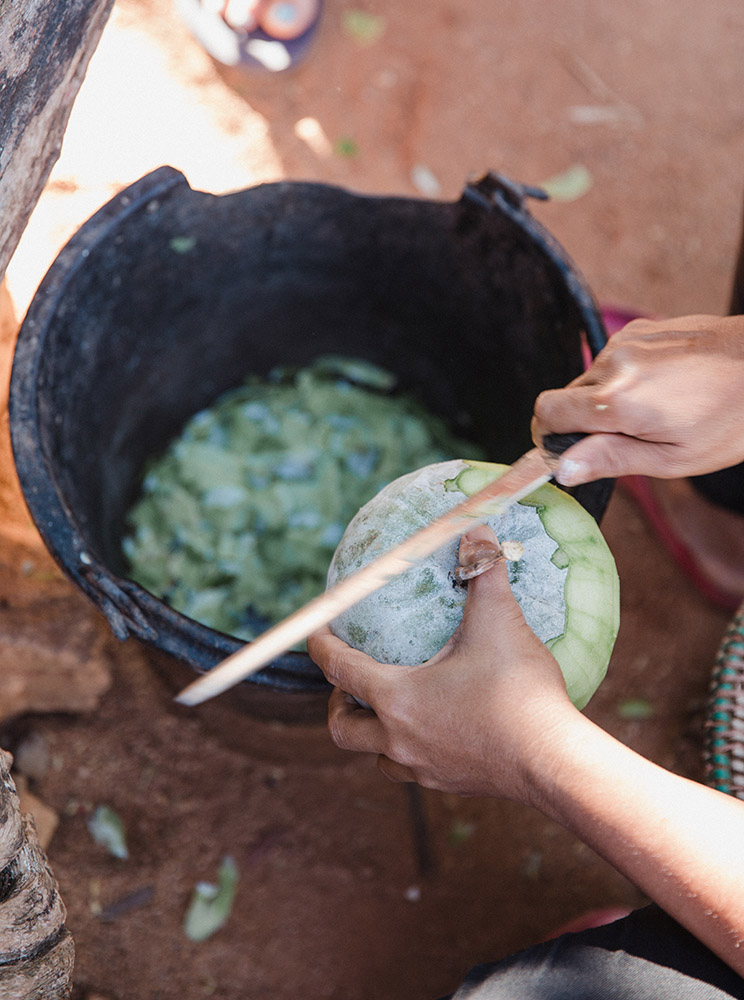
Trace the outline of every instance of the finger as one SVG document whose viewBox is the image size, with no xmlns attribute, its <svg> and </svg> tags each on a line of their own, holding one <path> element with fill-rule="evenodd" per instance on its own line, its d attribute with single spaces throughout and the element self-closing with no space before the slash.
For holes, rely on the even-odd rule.
<svg viewBox="0 0 744 1000">
<path fill-rule="evenodd" d="M 369 704 L 374 704 L 375 694 L 387 672 L 386 665 L 382 665 L 364 653 L 353 648 L 334 635 L 329 627 L 325 626 L 307 638 L 308 654 L 319 667 L 328 681 L 333 685 Z"/>
<path fill-rule="evenodd" d="M 544 648 L 526 621 L 509 583 L 506 561 L 501 561 L 480 576 L 470 580 L 462 619 L 455 632 L 443 649 L 427 662 L 431 664 L 450 655 L 458 646 L 468 655 L 468 646 L 472 652 L 473 657 L 478 658 L 485 654 L 498 660 L 504 643 L 511 649 L 516 642 L 523 653 L 534 651 L 535 646 Z M 471 530 L 461 542 L 461 546 L 473 539 L 496 538 L 488 526 L 482 525 Z"/>
<path fill-rule="evenodd" d="M 377 765 L 379 770 L 390 780 L 399 783 L 407 783 L 416 782 L 416 778 L 414 772 L 407 766 L 394 761 L 380 753 L 377 758 Z"/>
<path fill-rule="evenodd" d="M 691 471 L 687 466 L 684 455 L 679 446 L 664 442 L 651 442 L 620 434 L 594 434 L 575 445 L 564 453 L 555 474 L 556 481 L 565 486 L 574 486 L 604 478 L 616 478 L 628 475 L 644 475 L 659 478 L 674 478 L 688 475 Z"/>
<path fill-rule="evenodd" d="M 462 535 L 459 543 L 458 556 L 461 565 L 468 565 L 473 562 L 473 557 L 477 555 L 484 545 L 496 546 L 498 541 L 494 531 L 486 524 L 479 524 L 470 529 L 467 533 Z"/>
<path fill-rule="evenodd" d="M 427 662 L 431 664 L 449 655 L 453 646 L 468 641 L 490 643 L 502 627 L 516 618 L 524 626 L 524 620 L 509 583 L 505 560 L 501 560 L 481 575 L 469 581 L 463 616 L 460 624 L 446 645 Z M 467 560 L 469 549 L 484 541 L 494 542 L 497 538 L 488 525 L 479 525 L 470 530 L 460 541 L 460 558 Z"/>
<path fill-rule="evenodd" d="M 380 721 L 373 712 L 360 706 L 353 697 L 336 687 L 329 698 L 328 715 L 328 726 L 331 739 L 341 749 L 379 754 L 382 750 L 384 735 Z"/>
<path fill-rule="evenodd" d="M 470 603 L 469 617 L 484 614 L 490 614 L 491 605 L 502 607 L 514 600 L 509 583 L 505 559 L 500 559 L 487 571 L 469 581 L 466 609 Z M 459 558 L 461 564 L 466 565 L 472 560 L 471 554 L 477 554 L 484 542 L 493 545 L 497 543 L 496 535 L 486 523 L 473 528 L 460 539 Z"/>
<path fill-rule="evenodd" d="M 534 414 L 531 428 L 533 440 L 539 445 L 546 433 L 565 433 L 582 432 L 588 434 L 602 432 L 614 432 L 630 429 L 620 425 L 628 420 L 628 413 L 619 409 L 607 387 L 601 387 L 596 384 L 588 384 L 571 388 L 543 391 L 535 401 Z M 619 386 L 613 382 L 613 392 L 618 392 Z"/>
</svg>

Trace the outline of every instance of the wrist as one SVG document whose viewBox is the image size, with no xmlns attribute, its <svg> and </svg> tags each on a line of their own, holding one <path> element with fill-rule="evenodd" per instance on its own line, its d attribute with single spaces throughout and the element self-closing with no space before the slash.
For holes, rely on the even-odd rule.
<svg viewBox="0 0 744 1000">
<path fill-rule="evenodd" d="M 522 764 L 521 768 L 523 793 L 521 800 L 557 822 L 565 823 L 565 805 L 575 784 L 583 779 L 587 761 L 591 759 L 591 742 L 598 728 L 568 701 L 558 708 L 552 706 L 549 712 L 535 719 L 531 729 L 534 735 L 521 757 Z"/>
</svg>

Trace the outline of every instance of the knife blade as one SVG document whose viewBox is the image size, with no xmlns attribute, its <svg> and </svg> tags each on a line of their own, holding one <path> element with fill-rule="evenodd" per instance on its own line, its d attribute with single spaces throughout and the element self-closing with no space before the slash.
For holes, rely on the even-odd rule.
<svg viewBox="0 0 744 1000">
<path fill-rule="evenodd" d="M 340 614 L 453 539 L 465 534 L 469 529 L 491 517 L 499 514 L 552 478 L 560 455 L 584 435 L 575 434 L 546 435 L 540 448 L 533 448 L 516 461 L 503 475 L 375 560 L 326 591 L 237 651 L 183 689 L 174 699 L 181 704 L 194 706 L 214 697 L 247 678 L 322 626 L 328 624 Z"/>
</svg>

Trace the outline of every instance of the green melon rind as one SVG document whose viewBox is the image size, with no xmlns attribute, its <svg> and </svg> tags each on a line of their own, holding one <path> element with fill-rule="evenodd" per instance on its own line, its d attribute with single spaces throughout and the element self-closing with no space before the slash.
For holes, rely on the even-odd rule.
<svg viewBox="0 0 744 1000">
<path fill-rule="evenodd" d="M 583 708 L 604 678 L 619 626 L 619 585 L 613 557 L 594 519 L 571 496 L 548 483 L 518 503 L 532 509 L 549 545 L 551 562 L 563 573 L 561 584 L 563 611 L 560 633 L 540 636 L 556 657 L 564 675 L 569 695 L 578 708 Z M 440 494 L 430 491 L 435 482 L 444 492 L 471 496 L 505 473 L 508 466 L 472 461 L 458 460 L 422 469 L 399 478 L 360 511 L 350 525 L 332 560 L 328 580 L 329 587 L 396 543 L 400 525 L 395 525 L 398 516 L 414 530 L 443 513 Z M 377 646 L 389 645 L 379 629 L 379 614 L 372 634 L 365 631 L 363 604 L 376 599 L 374 594 L 360 603 L 357 618 L 352 608 L 332 623 L 332 629 L 349 643 L 379 658 L 389 659 L 393 654 L 378 656 Z M 391 662 L 409 662 L 399 650 L 414 633 L 403 632 Z M 497 503 L 487 519 L 498 533 L 503 507 Z M 449 586 L 441 579 L 442 564 L 434 556 L 436 588 Z M 389 600 L 392 614 L 400 598 L 399 586 Z M 379 594 L 378 611 L 386 605 L 386 587 Z M 385 522 L 390 517 L 390 540 L 385 545 Z M 442 592 L 442 607 L 451 605 L 451 597 Z M 436 472 L 435 480 L 427 479 L 426 472 Z M 408 620 L 405 610 L 399 628 Z M 456 545 L 452 544 L 453 558 L 456 562 Z M 451 504 L 460 502 L 454 495 Z M 406 580 L 407 573 L 395 583 Z"/>
<path fill-rule="evenodd" d="M 568 564 L 564 592 L 566 604 L 566 631 L 546 644 L 557 660 L 566 680 L 568 695 L 578 708 L 584 708 L 597 687 L 598 669 L 600 681 L 604 678 L 618 632 L 620 616 L 619 581 L 614 559 L 595 521 L 576 517 L 577 501 L 561 490 L 548 484 L 539 488 L 519 503 L 535 507 L 547 534 L 560 546 L 552 560 L 565 558 Z M 469 497 L 501 476 L 508 467 L 472 461 L 456 480 L 458 488 Z M 591 615 L 584 609 L 589 606 L 593 609 Z M 583 664 L 592 664 L 591 673 Z"/>
</svg>

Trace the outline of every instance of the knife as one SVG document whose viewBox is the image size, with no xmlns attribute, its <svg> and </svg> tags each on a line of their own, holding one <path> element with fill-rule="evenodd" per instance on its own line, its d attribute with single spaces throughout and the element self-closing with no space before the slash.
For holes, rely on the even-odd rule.
<svg viewBox="0 0 744 1000">
<path fill-rule="evenodd" d="M 544 437 L 540 447 L 533 448 L 520 458 L 499 478 L 355 573 L 350 575 L 231 655 L 182 690 L 174 699 L 183 705 L 194 706 L 221 693 L 250 676 L 322 626 L 445 544 L 488 518 L 501 513 L 511 504 L 526 496 L 551 479 L 557 467 L 560 455 L 585 435 L 581 434 L 551 434 Z"/>
</svg>

